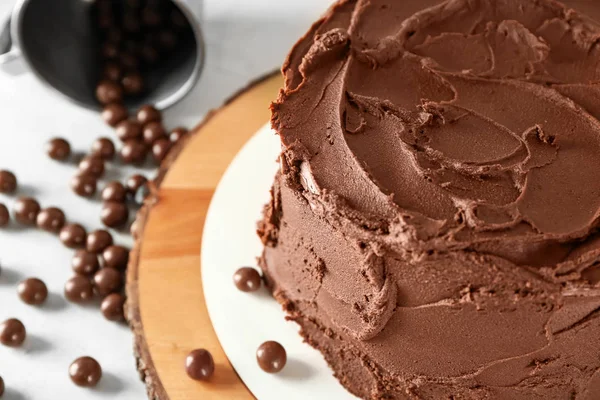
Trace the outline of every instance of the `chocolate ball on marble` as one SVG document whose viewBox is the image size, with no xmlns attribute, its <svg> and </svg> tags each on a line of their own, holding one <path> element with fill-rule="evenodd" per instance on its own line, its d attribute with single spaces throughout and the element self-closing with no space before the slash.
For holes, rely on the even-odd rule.
<svg viewBox="0 0 600 400">
<path fill-rule="evenodd" d="M 79 164 L 79 170 L 81 175 L 89 175 L 94 177 L 99 178 L 103 175 L 105 171 L 105 166 L 104 161 L 101 157 L 93 156 L 87 156 L 83 158 Z"/>
<path fill-rule="evenodd" d="M 0 324 L 0 344 L 9 347 L 19 347 L 23 344 L 25 340 L 27 335 L 25 326 L 23 324 L 20 320 L 13 318 L 7 320 Z"/>
<path fill-rule="evenodd" d="M 10 221 L 10 215 L 8 209 L 4 204 L 0 203 L 0 227 L 4 227 L 8 225 Z"/>
<path fill-rule="evenodd" d="M 151 105 L 144 105 L 138 110 L 136 115 L 137 119 L 140 124 L 144 125 L 148 124 L 152 122 L 162 122 L 162 116 L 161 112 Z"/>
<path fill-rule="evenodd" d="M 79 196 L 89 198 L 94 196 L 97 190 L 97 179 L 95 176 L 87 174 L 78 174 L 71 179 L 70 185 L 73 192 Z"/>
<path fill-rule="evenodd" d="M 104 317 L 108 320 L 117 322 L 124 321 L 124 307 L 126 299 L 122 294 L 118 293 L 112 293 L 104 298 L 101 304 L 101 311 Z"/>
<path fill-rule="evenodd" d="M 169 152 L 173 144 L 166 138 L 161 138 L 163 139 L 156 140 L 152 146 L 152 149 L 151 149 L 154 160 L 159 164 L 165 159 Z"/>
<path fill-rule="evenodd" d="M 103 137 L 94 141 L 91 151 L 92 155 L 98 156 L 105 160 L 113 159 L 116 151 L 115 146 L 111 139 Z"/>
<path fill-rule="evenodd" d="M 126 187 L 129 195 L 133 197 L 138 190 L 143 186 L 147 184 L 148 180 L 147 178 L 142 175 L 136 174 L 128 178 L 125 184 Z"/>
<path fill-rule="evenodd" d="M 132 119 L 127 119 L 117 124 L 116 129 L 116 133 L 120 140 L 124 142 L 131 140 L 136 140 L 142 138 L 142 125 L 138 122 Z"/>
<path fill-rule="evenodd" d="M 0 377 L 0 397 L 4 395 L 5 391 L 5 385 L 4 381 L 2 377 Z"/>
<path fill-rule="evenodd" d="M 124 144 L 120 151 L 120 155 L 122 163 L 126 164 L 141 165 L 145 162 L 147 158 L 148 150 L 147 146 L 143 142 L 136 140 L 127 140 Z"/>
<path fill-rule="evenodd" d="M 68 141 L 62 138 L 53 138 L 48 142 L 46 147 L 48 156 L 53 160 L 62 161 L 68 159 L 71 153 L 71 147 Z"/>
<path fill-rule="evenodd" d="M 122 246 L 116 245 L 112 245 L 107 248 L 103 251 L 102 256 L 103 264 L 104 268 L 109 268 L 116 269 L 122 271 L 126 269 L 128 264 L 129 258 L 129 249 Z"/>
<path fill-rule="evenodd" d="M 82 225 L 73 223 L 64 226 L 61 230 L 59 234 L 59 238 L 64 245 L 69 248 L 80 248 L 84 247 L 87 238 L 87 234 L 85 229 Z"/>
<path fill-rule="evenodd" d="M 121 86 L 117 83 L 108 80 L 104 80 L 97 85 L 96 92 L 96 98 L 100 103 L 105 105 L 113 103 L 121 103 L 123 100 L 123 90 Z"/>
<path fill-rule="evenodd" d="M 15 175 L 11 172 L 6 170 L 0 170 L 0 193 L 4 193 L 8 194 L 16 192 L 17 187 L 17 179 Z"/>
<path fill-rule="evenodd" d="M 35 199 L 28 197 L 21 197 L 15 202 L 14 207 L 14 216 L 17 222 L 26 225 L 30 225 L 32 226 L 36 224 L 37 218 L 41 208 L 39 204 Z"/>
<path fill-rule="evenodd" d="M 83 303 L 91 301 L 94 297 L 94 290 L 93 285 L 91 281 L 88 277 L 81 275 L 75 275 L 66 282 L 64 289 L 64 294 L 67 300 L 74 303 Z"/>
<path fill-rule="evenodd" d="M 101 229 L 92 232 L 87 236 L 86 245 L 86 251 L 97 254 L 101 253 L 107 248 L 112 245 L 114 241 L 112 235 L 108 231 Z"/>
<path fill-rule="evenodd" d="M 103 268 L 96 272 L 93 279 L 94 287 L 96 291 L 99 295 L 104 296 L 114 293 L 118 292 L 122 289 L 123 285 L 123 277 L 120 271 L 112 268 Z"/>
<path fill-rule="evenodd" d="M 156 122 L 151 122 L 143 126 L 143 139 L 146 144 L 150 146 L 159 139 L 166 138 L 166 132 L 161 122 L 155 121 Z"/>
<path fill-rule="evenodd" d="M 21 300 L 25 303 L 29 305 L 39 305 L 43 304 L 46 300 L 48 296 L 48 291 L 47 287 L 45 283 L 39 279 L 35 278 L 29 278 L 19 283 L 17 290 L 19 296 Z"/>
<path fill-rule="evenodd" d="M 106 202 L 125 202 L 127 195 L 127 191 L 124 185 L 117 181 L 113 181 L 108 183 L 102 191 L 102 200 Z"/>
<path fill-rule="evenodd" d="M 110 126 L 115 127 L 120 123 L 128 118 L 128 112 L 126 108 L 122 104 L 118 103 L 113 103 L 105 106 L 103 110 L 101 115 L 104 121 Z"/>
<path fill-rule="evenodd" d="M 77 274 L 86 276 L 90 276 L 94 274 L 99 270 L 100 266 L 98 255 L 95 253 L 90 252 L 86 250 L 78 250 L 73 257 L 71 265 L 73 271 Z"/>
<path fill-rule="evenodd" d="M 102 369 L 99 363 L 95 359 L 86 356 L 77 359 L 69 366 L 69 375 L 73 383 L 77 386 L 91 388 L 97 386 L 102 377 Z"/>
<path fill-rule="evenodd" d="M 62 229 L 66 222 L 66 217 L 63 211 L 58 208 L 54 207 L 51 207 L 41 210 L 37 216 L 36 221 L 38 227 L 48 232 L 54 233 L 58 233 Z"/>
<path fill-rule="evenodd" d="M 125 203 L 112 201 L 108 201 L 103 203 L 101 213 L 101 220 L 104 225 L 111 228 L 118 228 L 124 226 L 128 222 L 129 218 L 129 209 Z"/>
</svg>

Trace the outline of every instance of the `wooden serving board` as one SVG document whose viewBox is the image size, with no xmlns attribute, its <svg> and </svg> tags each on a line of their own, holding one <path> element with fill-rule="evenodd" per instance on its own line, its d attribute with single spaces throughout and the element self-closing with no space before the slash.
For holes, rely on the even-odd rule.
<svg viewBox="0 0 600 400">
<path fill-rule="evenodd" d="M 280 74 L 276 73 L 254 83 L 227 102 L 221 109 L 214 111 L 184 140 L 173 149 L 161 167 L 152 194 L 138 214 L 134 229 L 135 244 L 131 254 L 127 280 L 128 302 L 126 306 L 127 318 L 135 336 L 135 355 L 140 376 L 146 383 L 150 400 L 248 399 L 253 398 L 230 364 L 213 329 L 206 307 L 202 288 L 200 264 L 201 240 L 206 213 L 215 189 L 227 167 L 246 141 L 270 119 L 269 105 L 277 96 L 282 80 Z M 216 369 L 212 380 L 208 382 L 196 382 L 188 378 L 184 369 L 185 356 L 194 348 L 204 348 L 210 351 L 215 359 Z"/>
</svg>

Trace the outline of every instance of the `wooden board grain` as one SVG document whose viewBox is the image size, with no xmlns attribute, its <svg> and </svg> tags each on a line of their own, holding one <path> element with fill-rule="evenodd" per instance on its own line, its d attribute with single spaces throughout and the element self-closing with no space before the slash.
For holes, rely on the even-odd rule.
<svg viewBox="0 0 600 400">
<path fill-rule="evenodd" d="M 156 188 L 138 214 L 134 229 L 135 244 L 130 261 L 127 286 L 128 302 L 126 306 L 127 318 L 135 336 L 135 354 L 141 378 L 146 382 L 150 400 L 244 399 L 253 398 L 228 361 L 213 329 L 207 312 L 201 283 L 200 256 L 203 225 L 211 198 L 221 177 L 236 154 L 251 136 L 270 119 L 269 105 L 276 97 L 283 80 L 277 72 L 253 84 L 230 100 L 220 109 L 211 113 L 201 125 L 172 151 L 161 167 L 156 182 Z M 213 354 L 216 366 L 215 375 L 209 383 L 195 382 L 185 376 L 184 361 L 187 353 L 196 348 L 206 348 Z"/>
</svg>

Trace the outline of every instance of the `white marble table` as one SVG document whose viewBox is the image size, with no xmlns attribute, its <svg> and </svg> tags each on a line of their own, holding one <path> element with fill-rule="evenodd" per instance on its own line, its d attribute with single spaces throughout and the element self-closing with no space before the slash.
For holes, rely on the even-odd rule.
<svg viewBox="0 0 600 400">
<path fill-rule="evenodd" d="M 22 349 L 10 349 L 0 346 L 0 374 L 6 382 L 7 390 L 3 400 L 113 399 L 131 400 L 145 398 L 145 388 L 139 380 L 132 354 L 132 336 L 127 327 L 105 321 L 97 306 L 77 306 L 66 302 L 62 295 L 64 283 L 71 275 L 70 263 L 73 251 L 63 247 L 56 237 L 33 229 L 22 229 L 13 224 L 10 229 L 0 230 L 0 321 L 13 317 L 21 319 L 28 329 L 28 340 Z M 75 151 L 86 151 L 97 136 L 114 136 L 112 130 L 104 125 L 96 114 L 76 107 L 43 88 L 30 73 L 14 77 L 0 72 L 0 168 L 16 172 L 20 185 L 19 194 L 35 196 L 45 206 L 56 205 L 65 210 L 70 220 L 82 223 L 89 230 L 100 228 L 99 216 L 100 202 L 80 199 L 69 190 L 68 181 L 75 171 L 76 165 L 55 163 L 44 155 L 44 144 L 52 136 L 62 136 L 69 139 Z M 207 46 L 207 62 L 200 84 L 187 98 L 166 113 L 167 126 L 196 124 L 209 109 L 216 107 L 225 99 L 253 79 L 279 66 L 293 43 L 332 1 L 325 0 L 206 0 L 205 31 Z M 89 354 L 99 360 L 105 372 L 101 383 L 96 390 L 79 389 L 70 382 L 67 371 L 69 365 L 76 357 Z M 47 283 L 51 293 L 48 303 L 39 309 L 27 306 L 18 300 L 15 283 L 28 277 L 39 277 Z M 133 173 L 134 169 L 110 166 L 105 179 L 121 179 Z M 0 20 L 6 15 L 11 1 L 1 0 L 0 5 Z M 131 244 L 129 235 L 115 234 L 119 243 Z M 0 195 L 0 201 L 11 207 L 15 198 Z M 152 170 L 144 170 L 145 174 L 152 175 Z"/>
</svg>

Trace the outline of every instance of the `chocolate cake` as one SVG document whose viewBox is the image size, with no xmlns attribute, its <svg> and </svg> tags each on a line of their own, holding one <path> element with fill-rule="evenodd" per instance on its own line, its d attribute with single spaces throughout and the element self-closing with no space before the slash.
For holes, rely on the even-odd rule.
<svg viewBox="0 0 600 400">
<path fill-rule="evenodd" d="M 320 350 L 342 384 L 351 392 L 364 399 L 557 399 L 600 400 L 600 17 L 600 1 L 504 0 L 346 0 L 337 2 L 294 47 L 283 67 L 285 86 L 273 107 L 272 125 L 282 139 L 281 167 L 258 231 L 266 247 L 261 262 L 268 285 L 309 344 Z"/>
</svg>

